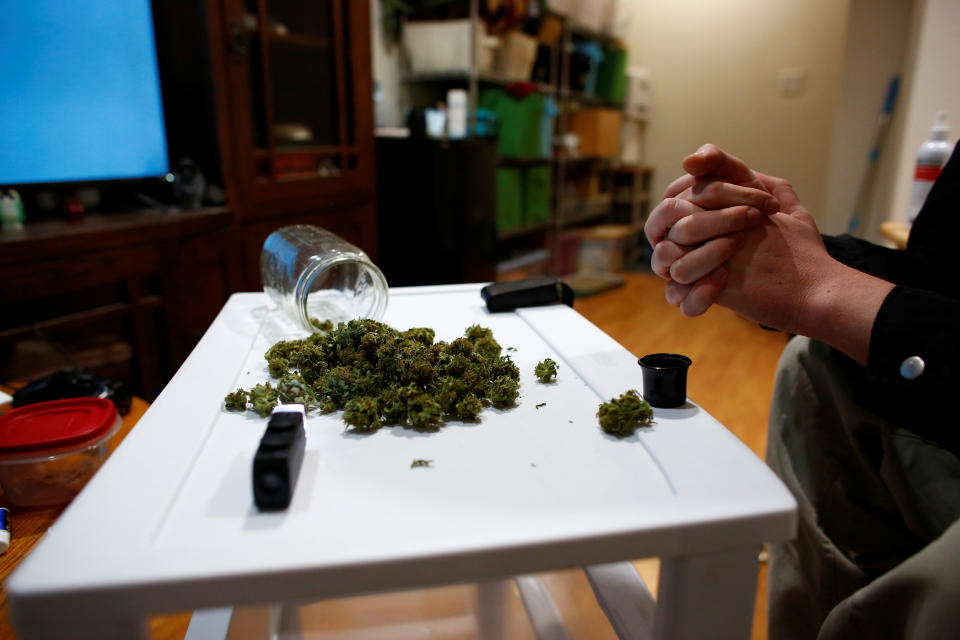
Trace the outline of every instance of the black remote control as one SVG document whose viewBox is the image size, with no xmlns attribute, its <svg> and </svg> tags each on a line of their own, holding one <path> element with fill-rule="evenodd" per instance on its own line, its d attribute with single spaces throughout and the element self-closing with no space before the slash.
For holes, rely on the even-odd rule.
<svg viewBox="0 0 960 640">
<path fill-rule="evenodd" d="M 574 293 L 570 286 L 553 276 L 538 276 L 532 278 L 516 281 L 496 283 L 483 287 L 481 294 L 490 312 L 512 311 L 517 308 L 552 304 L 560 302 L 573 308 Z"/>
<path fill-rule="evenodd" d="M 305 446 L 304 410 L 303 405 L 279 405 L 274 411 L 254 457 L 253 466 L 253 489 L 255 505 L 260 509 L 272 511 L 286 509 L 291 501 L 304 456 Z"/>
</svg>

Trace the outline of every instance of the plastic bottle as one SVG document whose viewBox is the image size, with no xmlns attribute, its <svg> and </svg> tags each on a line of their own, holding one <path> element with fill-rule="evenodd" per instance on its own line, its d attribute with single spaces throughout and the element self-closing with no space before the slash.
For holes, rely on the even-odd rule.
<svg viewBox="0 0 960 640">
<path fill-rule="evenodd" d="M 467 137 L 467 91 L 460 89 L 450 89 L 447 94 L 447 118 L 448 136 L 452 139 L 459 139 Z"/>
<path fill-rule="evenodd" d="M 931 188 L 950 156 L 953 147 L 948 140 L 949 132 L 946 112 L 940 110 L 931 129 L 929 137 L 919 148 L 913 183 L 909 201 L 907 221 L 912 225 L 924 202 Z"/>
</svg>

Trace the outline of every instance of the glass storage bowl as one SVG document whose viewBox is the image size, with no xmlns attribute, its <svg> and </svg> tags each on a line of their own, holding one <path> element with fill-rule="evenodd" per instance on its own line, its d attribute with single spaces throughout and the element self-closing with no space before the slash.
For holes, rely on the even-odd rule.
<svg viewBox="0 0 960 640">
<path fill-rule="evenodd" d="M 320 322 L 330 320 L 333 324 L 358 318 L 380 320 L 386 309 L 388 293 L 386 278 L 363 251 L 326 230 L 310 225 L 294 225 L 277 229 L 266 239 L 260 257 L 261 276 L 264 290 L 275 304 L 303 328 L 310 331 L 317 330 L 312 320 Z"/>
<path fill-rule="evenodd" d="M 0 483 L 11 505 L 26 507 L 56 505 L 69 502 L 84 486 L 116 446 L 122 422 L 112 402 L 101 398 L 70 398 L 26 405 L 0 416 Z"/>
</svg>

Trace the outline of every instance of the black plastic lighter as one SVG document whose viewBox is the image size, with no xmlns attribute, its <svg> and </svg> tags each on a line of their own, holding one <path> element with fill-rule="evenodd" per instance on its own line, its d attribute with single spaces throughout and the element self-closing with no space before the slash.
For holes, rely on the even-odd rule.
<svg viewBox="0 0 960 640">
<path fill-rule="evenodd" d="M 540 276 L 517 281 L 497 283 L 485 286 L 481 291 L 481 295 L 485 301 L 488 310 L 492 312 L 511 311 L 517 308 L 543 305 L 561 302 L 571 307 L 573 307 L 574 293 L 570 286 L 557 278 L 550 276 Z"/>
<path fill-rule="evenodd" d="M 281 510 L 289 507 L 304 456 L 305 446 L 304 410 L 302 405 L 281 405 L 274 410 L 265 433 L 261 439 L 253 461 L 253 489 L 255 505 L 262 510 Z"/>
</svg>

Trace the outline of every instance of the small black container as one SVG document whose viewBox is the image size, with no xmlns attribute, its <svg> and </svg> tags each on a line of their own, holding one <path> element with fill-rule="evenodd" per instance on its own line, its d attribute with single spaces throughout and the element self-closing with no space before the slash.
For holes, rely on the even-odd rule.
<svg viewBox="0 0 960 640">
<path fill-rule="evenodd" d="M 687 371 L 692 362 L 687 356 L 669 353 L 647 354 L 638 360 L 642 370 L 644 392 L 643 397 L 651 406 L 661 408 L 672 408 L 684 405 L 686 401 L 686 389 Z"/>
</svg>

